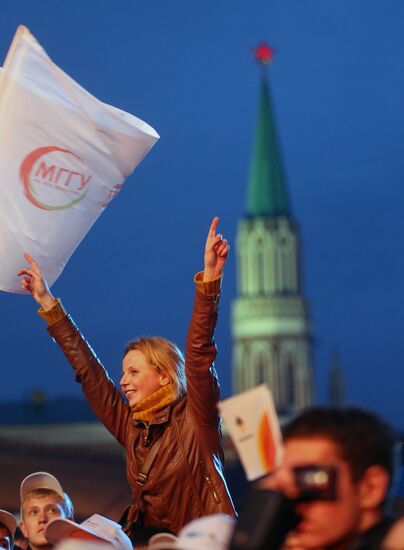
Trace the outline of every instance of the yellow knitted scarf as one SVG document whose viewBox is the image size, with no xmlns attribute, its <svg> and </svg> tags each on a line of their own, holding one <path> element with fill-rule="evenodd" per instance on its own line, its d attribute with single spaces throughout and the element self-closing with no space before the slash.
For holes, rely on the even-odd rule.
<svg viewBox="0 0 404 550">
<path fill-rule="evenodd" d="M 175 400 L 177 396 L 173 384 L 169 384 L 162 387 L 144 399 L 132 409 L 132 417 L 135 421 L 139 421 L 139 420 L 148 422 L 154 418 L 156 412 L 160 410 Z"/>
</svg>

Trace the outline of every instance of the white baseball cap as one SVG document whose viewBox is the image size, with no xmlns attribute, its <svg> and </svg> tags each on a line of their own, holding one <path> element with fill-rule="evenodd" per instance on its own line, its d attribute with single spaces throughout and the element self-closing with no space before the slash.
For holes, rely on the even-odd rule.
<svg viewBox="0 0 404 550">
<path fill-rule="evenodd" d="M 150 538 L 148 549 L 153 550 L 226 550 L 229 546 L 235 525 L 236 519 L 226 514 L 213 514 L 196 519 L 184 526 L 179 533 L 178 537 L 164 533 L 159 533 Z"/>
<path fill-rule="evenodd" d="M 4 525 L 8 530 L 10 533 L 12 540 L 14 540 L 14 538 L 16 527 L 16 518 L 10 513 L 4 510 L 0 510 L 0 523 Z"/>
<path fill-rule="evenodd" d="M 47 489 L 52 490 L 58 494 L 64 500 L 64 492 L 62 487 L 56 477 L 49 473 L 45 472 L 36 472 L 27 476 L 22 482 L 20 488 L 20 499 L 23 504 L 28 494 L 36 490 L 41 489 Z"/>
<path fill-rule="evenodd" d="M 73 532 L 81 531 L 87 534 L 91 534 L 118 550 L 132 550 L 133 546 L 128 536 L 122 531 L 122 527 L 117 523 L 98 514 L 94 514 L 83 522 L 79 524 L 67 519 L 61 518 L 56 518 L 52 520 L 47 524 L 45 532 L 45 537 L 51 544 L 55 544 L 62 540 L 70 537 Z"/>
</svg>

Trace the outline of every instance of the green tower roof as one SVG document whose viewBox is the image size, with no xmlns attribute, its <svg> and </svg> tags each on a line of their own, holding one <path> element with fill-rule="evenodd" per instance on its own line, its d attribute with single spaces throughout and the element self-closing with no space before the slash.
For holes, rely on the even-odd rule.
<svg viewBox="0 0 404 550">
<path fill-rule="evenodd" d="M 276 131 L 271 106 L 269 85 L 265 74 L 262 75 L 260 101 L 254 147 L 247 193 L 246 216 L 251 217 L 264 216 L 269 217 L 290 216 L 290 209 L 285 180 L 282 168 L 281 157 L 276 135 Z"/>
</svg>

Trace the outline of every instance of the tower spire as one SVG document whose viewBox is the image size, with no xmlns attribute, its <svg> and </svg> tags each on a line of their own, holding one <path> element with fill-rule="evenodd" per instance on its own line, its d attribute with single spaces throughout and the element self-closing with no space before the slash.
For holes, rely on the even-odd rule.
<svg viewBox="0 0 404 550">
<path fill-rule="evenodd" d="M 237 255 L 238 295 L 232 306 L 232 324 L 234 343 L 234 388 L 237 393 L 261 383 L 268 383 L 272 389 L 277 409 L 285 414 L 290 414 L 310 404 L 313 398 L 312 355 L 311 350 L 311 325 L 308 304 L 303 294 L 300 273 L 300 260 L 301 256 L 298 224 L 292 217 L 287 193 L 271 104 L 267 67 L 272 58 L 273 49 L 262 42 L 254 51 L 262 72 L 257 126 L 247 193 L 246 215 L 239 221 L 236 246 Z"/>
<path fill-rule="evenodd" d="M 251 217 L 263 216 L 270 217 L 277 217 L 281 216 L 290 217 L 290 207 L 283 170 L 282 162 L 271 104 L 269 82 L 267 74 L 267 65 L 272 62 L 274 50 L 265 43 L 261 43 L 254 50 L 255 58 L 262 68 L 261 85 L 257 124 L 247 193 L 246 216 Z"/>
</svg>

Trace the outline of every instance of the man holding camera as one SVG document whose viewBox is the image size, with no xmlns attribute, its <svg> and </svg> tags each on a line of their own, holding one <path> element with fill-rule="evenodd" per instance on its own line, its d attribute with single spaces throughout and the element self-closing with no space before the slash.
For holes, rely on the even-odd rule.
<svg viewBox="0 0 404 550">
<path fill-rule="evenodd" d="M 385 513 L 384 508 L 393 474 L 395 438 L 391 429 L 377 416 L 369 412 L 355 408 L 338 409 L 325 407 L 314 407 L 302 413 L 289 424 L 284 431 L 284 455 L 281 466 L 268 480 L 267 487 L 284 495 L 291 502 L 300 520 L 296 527 L 287 535 L 284 545 L 287 550 L 336 550 L 394 548 L 404 549 L 404 539 L 401 546 L 390 545 L 389 538 L 394 530 L 396 541 L 402 537 L 396 535 L 398 527 Z"/>
</svg>

